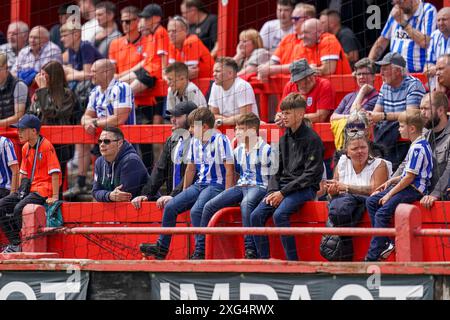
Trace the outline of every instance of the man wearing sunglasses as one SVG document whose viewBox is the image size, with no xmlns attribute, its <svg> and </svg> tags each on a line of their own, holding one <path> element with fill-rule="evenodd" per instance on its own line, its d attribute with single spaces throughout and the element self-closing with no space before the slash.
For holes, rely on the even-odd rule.
<svg viewBox="0 0 450 320">
<path fill-rule="evenodd" d="M 113 127 L 105 127 L 98 140 L 101 156 L 95 161 L 94 177 L 94 181 L 92 194 L 96 201 L 103 202 L 121 202 L 128 201 L 140 194 L 142 188 L 147 181 L 148 177 L 147 171 L 142 161 L 133 146 L 125 140 L 122 132 L 119 128 Z"/>
</svg>

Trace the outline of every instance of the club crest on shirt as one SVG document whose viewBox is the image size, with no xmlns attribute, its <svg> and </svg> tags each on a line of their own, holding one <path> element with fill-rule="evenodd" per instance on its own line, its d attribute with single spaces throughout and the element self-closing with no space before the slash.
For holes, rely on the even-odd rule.
<svg viewBox="0 0 450 320">
<path fill-rule="evenodd" d="M 307 106 L 310 107 L 313 103 L 313 98 L 312 97 L 308 97 L 306 103 L 307 101 Z"/>
</svg>

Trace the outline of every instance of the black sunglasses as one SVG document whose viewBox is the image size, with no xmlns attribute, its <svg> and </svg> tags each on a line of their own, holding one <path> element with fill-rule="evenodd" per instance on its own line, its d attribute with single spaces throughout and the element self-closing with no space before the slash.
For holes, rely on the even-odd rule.
<svg viewBox="0 0 450 320">
<path fill-rule="evenodd" d="M 108 145 L 112 142 L 116 142 L 120 140 L 121 139 L 110 140 L 112 139 L 98 139 L 98 143 L 99 145 L 103 143 L 106 145 Z"/>
<path fill-rule="evenodd" d="M 122 25 L 123 23 L 128 24 L 132 24 L 130 23 L 134 21 L 138 19 L 132 19 L 128 20 L 121 20 Z"/>
</svg>

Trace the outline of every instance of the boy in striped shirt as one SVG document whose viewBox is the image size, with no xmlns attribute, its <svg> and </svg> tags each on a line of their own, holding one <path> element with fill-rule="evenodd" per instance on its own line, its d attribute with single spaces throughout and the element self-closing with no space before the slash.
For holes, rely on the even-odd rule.
<svg viewBox="0 0 450 320">
<path fill-rule="evenodd" d="M 163 216 L 162 227 L 175 227 L 177 216 L 185 211 L 190 210 L 191 220 L 192 226 L 199 227 L 201 220 L 203 208 L 207 202 L 226 189 L 229 189 L 234 183 L 234 162 L 229 139 L 224 135 L 214 129 L 215 118 L 213 113 L 208 108 L 199 108 L 190 113 L 188 117 L 188 122 L 192 136 L 187 157 L 187 165 L 184 178 L 183 191 L 177 195 L 167 203 L 164 209 Z M 141 244 L 140 249 L 144 256 L 152 256 L 160 260 L 165 259 L 168 252 L 172 235 L 160 235 L 156 244 Z M 192 259 L 202 258 L 193 254 Z M 198 234 L 195 237 L 197 243 Z M 193 178 L 197 178 L 195 182 Z"/>
<path fill-rule="evenodd" d="M 402 138 L 410 140 L 411 144 L 406 159 L 406 165 L 401 175 L 390 179 L 379 187 L 366 201 L 366 205 L 373 228 L 384 228 L 388 227 L 397 207 L 401 203 L 412 203 L 421 199 L 427 192 L 431 182 L 433 164 L 431 147 L 427 140 L 422 135 L 422 131 L 424 126 L 424 122 L 419 110 L 413 109 L 409 109 L 399 114 L 399 131 Z M 371 241 L 369 249 L 365 259 L 367 261 L 377 261 L 381 259 L 386 259 L 394 249 L 394 245 L 388 237 L 373 237 Z"/>
<path fill-rule="evenodd" d="M 13 143 L 6 137 L 0 135 L 0 198 L 3 198 L 11 193 L 16 192 L 18 187 L 19 173 L 19 167 L 17 157 L 15 152 Z"/>
<path fill-rule="evenodd" d="M 223 208 L 239 204 L 241 209 L 242 219 L 242 223 L 244 227 L 250 227 L 250 214 L 262 200 L 266 193 L 271 169 L 271 147 L 259 135 L 260 120 L 256 114 L 252 113 L 240 115 L 235 128 L 235 133 L 238 140 L 238 144 L 234 151 L 235 170 L 239 177 L 236 186 L 227 189 L 211 200 L 207 202 L 203 210 L 200 226 L 206 228 L 214 213 Z M 249 259 L 253 259 L 257 258 L 257 253 L 254 241 L 253 236 L 247 235 L 244 237 L 245 247 L 245 258 Z M 201 258 L 205 256 L 205 235 L 198 235 L 194 256 Z"/>
</svg>

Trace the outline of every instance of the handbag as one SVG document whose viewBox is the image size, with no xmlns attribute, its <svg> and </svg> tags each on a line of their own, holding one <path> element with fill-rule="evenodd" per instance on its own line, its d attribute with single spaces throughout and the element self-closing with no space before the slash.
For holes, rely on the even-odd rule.
<svg viewBox="0 0 450 320">
<path fill-rule="evenodd" d="M 18 189 L 18 197 L 21 201 L 22 200 L 29 194 L 31 189 L 32 181 L 33 180 L 35 171 L 38 152 L 39 147 L 41 142 L 41 138 L 39 136 L 36 145 L 36 151 L 34 157 L 31 176 L 30 178 L 22 178 L 20 185 Z M 28 150 L 25 158 L 27 158 L 28 157 L 29 149 Z"/>
<path fill-rule="evenodd" d="M 45 204 L 46 212 L 46 226 L 49 227 L 53 228 L 62 227 L 64 223 L 62 214 L 61 209 L 62 201 L 58 200 L 51 205 Z"/>
<path fill-rule="evenodd" d="M 329 261 L 353 261 L 353 241 L 352 237 L 345 236 L 329 235 L 324 235 L 321 240 L 320 247 L 320 255 Z M 332 222 L 328 218 L 326 225 L 328 227 L 333 227 Z"/>
</svg>

